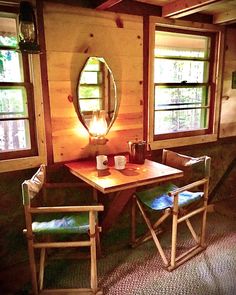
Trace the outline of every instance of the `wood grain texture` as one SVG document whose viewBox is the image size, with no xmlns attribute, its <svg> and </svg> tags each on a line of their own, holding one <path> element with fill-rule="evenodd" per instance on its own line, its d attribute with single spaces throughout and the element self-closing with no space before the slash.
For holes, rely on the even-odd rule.
<svg viewBox="0 0 236 295">
<path fill-rule="evenodd" d="M 144 185 L 178 178 L 183 176 L 183 171 L 152 161 L 146 159 L 144 164 L 136 164 L 127 162 L 125 170 L 118 170 L 114 168 L 114 163 L 109 159 L 108 169 L 100 171 L 96 169 L 96 161 L 80 161 L 64 164 L 70 171 L 70 172 L 90 185 L 105 194 L 108 193 L 115 192 L 132 188 L 136 188 Z"/>
</svg>

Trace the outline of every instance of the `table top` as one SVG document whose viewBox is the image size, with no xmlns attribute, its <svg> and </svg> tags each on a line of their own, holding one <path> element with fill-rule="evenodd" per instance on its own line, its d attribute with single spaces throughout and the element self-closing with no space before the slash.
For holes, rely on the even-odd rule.
<svg viewBox="0 0 236 295">
<path fill-rule="evenodd" d="M 142 186 L 148 184 L 156 183 L 169 180 L 178 178 L 183 176 L 183 171 L 174 168 L 169 166 L 165 165 L 146 159 L 144 164 L 136 164 L 127 162 L 125 169 L 121 170 L 115 169 L 114 164 L 108 165 L 108 169 L 104 170 L 97 170 L 95 161 L 83 161 L 71 162 L 64 165 L 69 169 L 71 173 L 103 193 L 108 193 L 115 192 L 131 188 Z"/>
</svg>

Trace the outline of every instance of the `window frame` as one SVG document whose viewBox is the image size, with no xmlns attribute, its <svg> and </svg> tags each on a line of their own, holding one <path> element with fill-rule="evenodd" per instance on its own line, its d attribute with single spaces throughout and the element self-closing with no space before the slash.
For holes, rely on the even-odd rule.
<svg viewBox="0 0 236 295">
<path fill-rule="evenodd" d="M 176 29 L 170 28 L 165 28 L 160 26 L 156 26 L 155 31 L 162 31 L 166 32 L 179 33 L 187 35 L 205 36 L 209 37 L 211 41 L 211 45 L 209 54 L 209 58 L 204 60 L 209 62 L 209 69 L 208 82 L 198 83 L 185 83 L 187 84 L 179 83 L 154 83 L 154 89 L 156 85 L 157 86 L 166 86 L 179 88 L 187 86 L 187 88 L 192 88 L 200 86 L 206 86 L 207 92 L 208 92 L 207 96 L 208 104 L 207 108 L 209 109 L 208 127 L 206 128 L 191 130 L 173 132 L 169 133 L 157 134 L 158 135 L 153 134 L 154 141 L 163 139 L 178 138 L 197 135 L 203 135 L 212 133 L 213 127 L 214 103 L 214 90 L 213 92 L 214 87 L 213 76 L 209 74 L 214 71 L 215 51 L 215 47 L 216 33 L 208 32 L 197 32 L 193 30 Z M 181 60 L 187 60 L 187 58 L 178 58 Z M 156 58 L 154 55 L 154 59 Z M 154 110 L 155 113 L 155 107 Z M 194 59 L 189 59 L 192 60 Z M 154 92 L 155 94 L 155 89 Z"/>
<path fill-rule="evenodd" d="M 9 157 L 5 154 L 4 159 L 0 159 L 0 173 L 20 170 L 38 167 L 42 163 L 47 164 L 47 155 L 45 121 L 45 105 L 49 105 L 46 97 L 45 99 L 45 88 L 43 93 L 42 87 L 44 82 L 45 70 L 45 50 L 44 48 L 41 54 L 25 54 L 22 61 L 25 59 L 28 64 L 27 71 L 28 81 L 24 81 L 26 89 L 33 99 L 29 100 L 29 115 L 34 120 L 34 124 L 31 124 L 30 132 L 34 134 L 32 146 L 35 145 L 35 150 L 25 150 L 17 151 L 18 154 L 16 158 Z M 1 16 L 12 16 L 17 14 L 19 9 L 19 3 L 13 6 L 0 5 L 0 12 Z M 39 30 L 39 36 L 44 43 L 44 33 Z M 42 18 L 42 6 L 39 6 L 39 10 L 38 17 Z M 36 0 L 36 5 L 38 10 L 37 2 Z M 48 112 L 48 108 L 46 108 L 46 112 Z"/>
<path fill-rule="evenodd" d="M 35 131 L 36 130 L 35 125 L 35 119 L 34 100 L 33 83 L 32 85 L 30 74 L 30 65 L 27 53 L 19 53 L 19 57 L 21 58 L 21 64 L 22 68 L 23 82 L 0 82 L 0 87 L 5 87 L 10 90 L 17 86 L 25 88 L 27 102 L 28 114 L 26 118 L 12 118 L 0 119 L 0 121 L 7 121 L 27 119 L 29 123 L 29 127 L 30 147 L 29 149 L 24 149 L 2 152 L 0 152 L 0 160 L 12 159 L 33 156 L 38 154 L 38 150 Z M 0 13 L 1 17 L 6 18 L 12 18 L 16 19 L 17 24 L 17 14 L 18 10 L 15 8 L 8 9 L 10 8 L 8 6 L 6 14 L 3 10 L 3 5 L 0 8 Z M 4 46 L 0 45 L 0 50 L 6 50 L 15 51 L 15 48 L 8 46 Z M 11 13 L 8 12 L 11 11 Z"/>
<path fill-rule="evenodd" d="M 159 17 L 150 17 L 149 20 L 148 36 L 149 42 L 149 47 L 147 61 L 148 59 L 148 88 L 145 97 L 146 97 L 145 102 L 144 113 L 146 110 L 146 115 L 144 114 L 148 120 L 144 127 L 144 134 L 146 134 L 148 142 L 150 142 L 152 149 L 167 148 L 187 145 L 191 145 L 206 142 L 216 141 L 218 136 L 219 115 L 220 109 L 221 86 L 222 76 L 223 53 L 224 43 L 224 28 L 217 25 L 205 24 L 179 20 L 173 21 Z M 211 64 L 209 70 L 209 79 L 208 83 L 211 84 L 210 98 L 209 125 L 207 130 L 202 129 L 191 131 L 184 131 L 176 133 L 167 133 L 154 136 L 154 101 L 155 103 L 154 94 L 154 59 L 155 37 L 156 27 L 162 30 L 180 33 L 182 32 L 191 34 L 196 33 L 197 35 L 206 34 L 212 36 L 214 45 L 211 48 L 211 57 L 214 61 Z"/>
<path fill-rule="evenodd" d="M 88 100 L 99 101 L 99 106 L 101 100 L 102 102 L 101 110 L 102 109 L 104 108 L 104 103 L 102 99 L 102 98 L 104 95 L 104 80 L 103 82 L 104 76 L 104 68 L 105 66 L 103 62 L 99 61 L 99 70 L 83 70 L 83 72 L 92 72 L 97 73 L 98 83 L 89 84 L 85 83 L 79 83 L 79 87 L 88 87 L 86 88 L 98 87 L 100 96 L 98 97 L 93 97 L 79 98 L 82 100 Z M 85 110 L 81 111 L 86 115 L 90 115 L 92 116 L 93 111 L 83 111 Z M 78 95 L 80 96 L 79 93 Z"/>
</svg>

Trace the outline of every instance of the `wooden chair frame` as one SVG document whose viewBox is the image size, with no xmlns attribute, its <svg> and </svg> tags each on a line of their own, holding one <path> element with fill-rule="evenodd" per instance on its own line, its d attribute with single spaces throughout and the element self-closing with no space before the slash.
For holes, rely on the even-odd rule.
<svg viewBox="0 0 236 295">
<path fill-rule="evenodd" d="M 24 208 L 26 228 L 24 232 L 27 238 L 30 268 L 33 293 L 34 295 L 43 294 L 62 294 L 60 293 L 71 294 L 77 293 L 84 294 L 103 294 L 98 288 L 97 277 L 96 243 L 96 240 L 99 244 L 99 232 L 101 228 L 97 226 L 96 219 L 97 212 L 105 210 L 104 209 L 103 205 L 79 206 L 68 206 L 46 207 L 32 207 L 30 199 L 32 198 L 27 181 L 22 183 L 22 192 L 24 200 L 29 200 L 28 202 L 24 202 Z M 69 248 L 72 247 L 90 247 L 90 259 L 91 263 L 90 272 L 91 275 L 90 280 L 90 284 L 91 288 L 58 289 L 43 289 L 45 259 L 46 249 L 53 248 Z M 32 215 L 35 214 L 58 213 L 63 213 L 71 213 L 88 212 L 89 216 L 89 231 L 88 233 L 89 239 L 85 241 L 77 240 L 79 241 L 47 242 L 37 242 L 35 239 L 35 235 L 32 228 Z M 40 249 L 39 274 L 37 275 L 35 252 L 36 249 Z M 40 166 L 45 169 L 45 164 Z M 56 184 L 52 186 L 56 188 Z"/>
<path fill-rule="evenodd" d="M 151 222 L 146 212 L 146 208 L 138 198 L 134 195 L 132 199 L 131 214 L 131 243 L 133 248 L 152 238 L 159 252 L 164 264 L 168 271 L 172 271 L 173 270 L 194 256 L 203 251 L 206 247 L 205 242 L 206 222 L 207 210 L 208 194 L 210 170 L 210 158 L 206 156 L 201 157 L 204 162 L 205 168 L 205 173 L 204 178 L 176 189 L 168 193 L 170 197 L 173 197 L 173 208 L 166 208 L 163 212 L 162 216 L 153 224 Z M 180 208 L 178 204 L 178 195 L 182 192 L 193 189 L 200 186 L 203 187 L 203 205 L 199 208 L 192 208 L 191 205 L 189 212 L 187 208 Z M 196 245 L 179 256 L 176 255 L 177 241 L 177 233 L 178 225 L 185 221 L 188 228 L 192 236 L 196 243 Z M 169 262 L 163 248 L 158 238 L 158 234 L 162 231 L 159 226 L 170 216 L 172 216 L 171 254 Z M 136 210 L 137 206 L 148 228 L 148 232 L 136 238 Z M 197 234 L 192 225 L 190 218 L 198 214 L 202 214 L 202 220 L 201 224 L 200 235 Z M 163 150 L 163 156 L 162 160 L 164 164 L 171 166 L 166 160 L 168 150 Z"/>
</svg>

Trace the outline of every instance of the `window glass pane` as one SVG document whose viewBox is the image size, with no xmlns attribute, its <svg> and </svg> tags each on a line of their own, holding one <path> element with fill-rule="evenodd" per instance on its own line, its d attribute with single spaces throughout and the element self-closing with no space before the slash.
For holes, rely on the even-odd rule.
<svg viewBox="0 0 236 295">
<path fill-rule="evenodd" d="M 17 47 L 17 39 L 16 24 L 16 20 L 17 19 L 13 18 L 0 17 L 0 46 L 4 46 Z"/>
<path fill-rule="evenodd" d="M 88 62 L 86 64 L 86 71 L 99 71 L 100 69 L 100 61 L 96 58 L 90 58 Z"/>
<path fill-rule="evenodd" d="M 99 86 L 80 86 L 79 89 L 79 97 L 82 98 L 100 98 L 101 96 L 100 90 L 101 92 L 101 90 Z"/>
<path fill-rule="evenodd" d="M 30 142 L 28 134 L 29 136 L 29 124 L 28 120 L 12 120 L 10 121 L 0 121 L 0 152 L 14 151 L 24 149 L 31 149 Z"/>
<path fill-rule="evenodd" d="M 206 94 L 206 87 L 193 87 L 189 88 L 183 87 L 176 88 L 178 87 L 163 87 L 155 86 L 155 110 L 160 109 L 166 108 L 177 107 L 176 105 L 180 105 L 180 107 L 191 107 L 195 106 L 195 107 L 208 104 L 207 103 Z"/>
<path fill-rule="evenodd" d="M 99 84 L 98 77 L 98 72 L 86 72 L 88 71 L 84 72 L 83 73 L 80 80 L 80 84 Z"/>
<path fill-rule="evenodd" d="M 100 99 L 87 99 L 85 100 L 80 100 L 80 107 L 82 112 L 85 111 L 85 112 L 88 111 L 101 110 L 102 108 L 102 100 Z"/>
<path fill-rule="evenodd" d="M 24 117 L 28 116 L 27 104 L 26 93 L 25 89 L 22 87 L 13 88 L 8 88 L 0 87 L 0 119 L 7 118 L 17 118 Z"/>
<path fill-rule="evenodd" d="M 197 129 L 206 128 L 206 120 L 207 110 L 205 109 L 192 109 L 188 110 L 184 110 L 164 111 L 155 111 L 155 124 L 154 133 L 155 135 L 160 134 L 177 132 L 184 131 L 196 130 Z"/>
<path fill-rule="evenodd" d="M 195 35 L 178 33 L 169 32 L 155 31 L 155 56 L 184 57 L 191 58 L 189 57 L 200 58 L 208 58 L 209 56 L 210 38 L 206 36 Z"/>
<path fill-rule="evenodd" d="M 23 82 L 23 75 L 21 69 L 21 61 L 19 53 L 16 52 L 12 50 L 0 50 L 0 82 Z"/>
<path fill-rule="evenodd" d="M 181 60 L 167 59 L 158 59 L 156 58 L 154 62 L 154 83 L 180 83 L 185 80 L 188 83 L 202 83 L 207 82 L 205 77 L 208 77 L 208 62 L 198 61 Z"/>
</svg>

